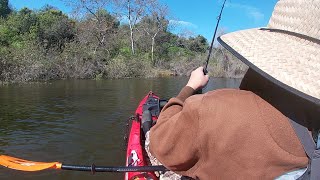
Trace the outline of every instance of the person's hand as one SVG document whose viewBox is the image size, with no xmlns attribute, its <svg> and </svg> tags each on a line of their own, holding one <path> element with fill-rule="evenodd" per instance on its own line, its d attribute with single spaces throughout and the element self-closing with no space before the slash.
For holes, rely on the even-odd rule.
<svg viewBox="0 0 320 180">
<path fill-rule="evenodd" d="M 204 74 L 203 69 L 203 67 L 200 67 L 195 70 L 193 71 L 192 72 L 188 82 L 186 86 L 188 86 L 192 88 L 197 91 L 198 90 L 202 88 L 208 83 L 209 77 L 209 76 Z"/>
</svg>

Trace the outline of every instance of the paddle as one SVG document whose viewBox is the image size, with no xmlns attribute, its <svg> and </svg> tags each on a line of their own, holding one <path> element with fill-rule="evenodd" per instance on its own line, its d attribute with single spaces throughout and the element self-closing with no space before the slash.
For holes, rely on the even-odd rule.
<svg viewBox="0 0 320 180">
<path fill-rule="evenodd" d="M 98 172 L 143 172 L 164 171 L 169 171 L 163 166 L 113 166 L 115 167 L 109 166 L 95 166 L 94 164 L 90 166 L 80 165 L 71 165 L 63 164 L 59 162 L 38 162 L 30 161 L 13 157 L 4 155 L 0 155 L 0 165 L 4 166 L 8 168 L 23 171 L 38 171 L 48 169 L 59 169 L 66 170 L 85 171 L 89 171 L 93 173 Z"/>
</svg>

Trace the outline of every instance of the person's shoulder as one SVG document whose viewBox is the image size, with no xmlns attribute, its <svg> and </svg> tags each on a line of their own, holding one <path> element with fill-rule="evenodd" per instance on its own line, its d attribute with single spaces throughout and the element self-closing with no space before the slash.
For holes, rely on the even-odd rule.
<svg viewBox="0 0 320 180">
<path fill-rule="evenodd" d="M 206 98 L 214 97 L 215 98 L 224 98 L 222 99 L 230 98 L 235 99 L 252 98 L 256 98 L 257 96 L 257 95 L 250 91 L 248 91 L 237 89 L 226 88 L 224 89 L 219 89 L 211 91 L 210 91 L 205 94 Z"/>
<path fill-rule="evenodd" d="M 218 106 L 225 107 L 232 107 L 238 109 L 240 109 L 246 107 L 256 107 L 258 102 L 262 100 L 256 100 L 258 99 L 262 99 L 254 93 L 250 91 L 241 90 L 237 89 L 225 88 L 227 89 L 219 89 L 207 92 L 207 93 L 196 95 L 194 95 L 188 98 L 185 102 L 187 106 L 191 106 L 195 108 L 203 107 L 201 106 L 204 105 L 212 107 Z"/>
<path fill-rule="evenodd" d="M 217 89 L 219 90 L 214 90 L 209 92 L 205 94 L 202 100 L 202 104 L 213 107 L 217 107 L 222 109 L 226 108 L 230 110 L 240 110 L 238 111 L 245 109 L 255 109 L 258 105 L 256 100 L 261 98 L 260 97 L 250 91 L 241 90 L 237 89 Z"/>
</svg>

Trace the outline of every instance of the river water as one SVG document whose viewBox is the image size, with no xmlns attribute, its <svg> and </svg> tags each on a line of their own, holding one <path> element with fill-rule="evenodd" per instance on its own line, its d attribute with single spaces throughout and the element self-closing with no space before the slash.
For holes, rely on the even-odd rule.
<svg viewBox="0 0 320 180">
<path fill-rule="evenodd" d="M 45 83 L 37 83 L 0 86 L 0 153 L 34 161 L 54 162 L 58 161 L 66 164 L 89 165 L 93 164 L 104 166 L 123 166 L 125 162 L 125 144 L 123 139 L 128 118 L 133 114 L 139 102 L 149 91 L 153 91 L 161 98 L 167 99 L 176 95 L 187 82 L 187 77 L 172 77 L 168 78 L 138 79 L 103 80 L 70 80 L 53 81 Z M 47 179 L 59 179 L 63 180 L 72 179 L 123 179 L 123 174 L 113 173 L 97 173 L 93 175 L 88 172 L 80 172 L 61 170 L 48 170 L 36 172 L 26 172 L 11 170 L 0 166 L 0 179 Z M 204 92 L 219 88 L 238 88 L 241 79 L 211 78 Z"/>
</svg>

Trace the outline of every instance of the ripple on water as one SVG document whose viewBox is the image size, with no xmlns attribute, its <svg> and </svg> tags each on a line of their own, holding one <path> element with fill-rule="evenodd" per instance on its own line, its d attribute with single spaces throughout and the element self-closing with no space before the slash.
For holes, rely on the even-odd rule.
<svg viewBox="0 0 320 180">
<path fill-rule="evenodd" d="M 128 119 L 134 112 L 136 107 L 141 99 L 151 90 L 163 98 L 169 98 L 176 95 L 187 81 L 187 78 L 172 78 L 144 79 L 103 80 L 101 81 L 83 80 L 75 81 L 54 81 L 49 83 L 33 85 L 16 85 L 0 87 L 0 153 L 37 161 L 60 161 L 71 164 L 91 164 L 116 166 L 125 164 L 125 152 L 123 149 L 124 142 L 123 137 Z M 63 180 L 74 179 L 80 180 L 91 179 L 122 179 L 124 174 L 101 173 L 93 176 L 89 173 L 69 171 L 42 171 L 34 173 L 28 173 L 1 168 L 0 179 L 23 179 L 42 180 L 59 179 Z M 237 86 L 238 81 L 230 79 L 218 79 L 211 82 L 207 85 L 206 90 L 221 87 Z"/>
</svg>

